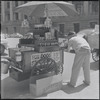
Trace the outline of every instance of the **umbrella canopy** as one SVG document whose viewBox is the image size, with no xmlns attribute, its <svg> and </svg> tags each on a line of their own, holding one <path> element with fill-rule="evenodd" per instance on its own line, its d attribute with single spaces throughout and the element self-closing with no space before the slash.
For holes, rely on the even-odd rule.
<svg viewBox="0 0 100 100">
<path fill-rule="evenodd" d="M 87 36 L 87 40 L 91 48 L 97 48 L 98 50 L 99 46 L 99 32 L 98 32 L 94 29 L 85 29 L 77 33 L 77 35 L 83 37 L 84 35 Z"/>
<path fill-rule="evenodd" d="M 85 29 L 80 31 L 76 34 L 79 36 L 83 37 L 85 35 L 91 35 L 89 34 L 93 33 L 94 29 Z"/>
<path fill-rule="evenodd" d="M 75 8 L 73 4 L 62 1 L 31 1 L 33 2 L 29 2 L 25 4 L 21 5 L 17 7 L 16 12 L 19 12 L 30 15 L 30 16 L 41 17 L 47 17 L 50 16 L 48 17 L 59 16 L 71 16 L 78 15 L 77 10 L 76 12 Z"/>
</svg>

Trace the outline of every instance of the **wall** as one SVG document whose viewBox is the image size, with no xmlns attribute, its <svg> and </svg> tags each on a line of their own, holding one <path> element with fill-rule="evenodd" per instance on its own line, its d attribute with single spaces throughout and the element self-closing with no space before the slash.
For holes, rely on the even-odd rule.
<svg viewBox="0 0 100 100">
<path fill-rule="evenodd" d="M 73 23 L 78 22 L 80 23 L 80 31 L 81 29 L 90 28 L 89 22 L 96 21 L 99 25 L 99 14 L 97 15 L 88 15 L 88 7 L 87 9 L 88 5 L 87 1 L 85 1 L 84 4 L 84 8 L 85 14 L 80 16 L 76 16 L 78 17 L 74 16 L 66 17 L 58 18 L 54 18 L 53 21 L 55 23 L 55 27 L 56 25 L 59 29 L 59 24 L 61 23 L 65 23 L 65 27 L 64 34 L 68 33 L 70 30 L 74 30 L 74 28 Z M 21 24 L 22 17 L 23 15 L 22 14 L 18 16 L 20 16 L 20 21 L 12 21 L 14 22 L 10 21 L 5 23 L 0 24 L 2 25 L 2 31 L 4 31 L 5 33 L 6 29 L 4 28 L 8 27 L 8 33 L 11 34 L 9 33 L 14 33 L 14 31 L 13 27 L 17 27 L 17 32 L 24 34 L 24 32 L 28 31 L 29 29 L 22 30 L 20 26 Z M 19 4 L 23 4 L 22 3 L 20 0 Z M 4 6 L 2 8 L 4 7 L 5 9 L 5 4 L 3 3 Z M 1 14 L 5 15 L 5 13 L 3 13 Z M 10 18 L 13 19 L 13 16 Z M 9 13 L 12 14 L 12 13 L 13 12 Z"/>
</svg>

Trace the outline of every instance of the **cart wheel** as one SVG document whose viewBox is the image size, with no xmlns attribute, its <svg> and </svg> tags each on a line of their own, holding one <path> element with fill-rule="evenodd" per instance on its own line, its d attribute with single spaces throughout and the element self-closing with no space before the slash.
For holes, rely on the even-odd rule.
<svg viewBox="0 0 100 100">
<path fill-rule="evenodd" d="M 92 57 L 95 62 L 99 61 L 99 49 L 93 49 L 92 53 Z"/>
<path fill-rule="evenodd" d="M 31 76 L 35 75 L 42 74 L 50 72 L 55 71 L 55 74 L 59 74 L 58 73 L 57 67 L 58 68 L 56 63 L 53 59 L 46 57 L 44 58 L 43 58 L 36 62 L 36 63 L 32 68 Z"/>
</svg>

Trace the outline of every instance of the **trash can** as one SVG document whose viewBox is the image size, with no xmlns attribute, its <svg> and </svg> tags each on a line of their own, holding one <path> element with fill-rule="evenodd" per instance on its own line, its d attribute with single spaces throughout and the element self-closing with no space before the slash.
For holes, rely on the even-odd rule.
<svg viewBox="0 0 100 100">
<path fill-rule="evenodd" d="M 7 74 L 8 72 L 8 71 L 10 64 L 8 61 L 3 60 L 2 62 L 1 60 L 1 73 L 3 74 Z"/>
</svg>

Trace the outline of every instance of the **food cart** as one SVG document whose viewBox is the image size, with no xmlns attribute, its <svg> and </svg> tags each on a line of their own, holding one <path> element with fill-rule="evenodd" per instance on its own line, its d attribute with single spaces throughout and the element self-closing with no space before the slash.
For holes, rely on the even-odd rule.
<svg viewBox="0 0 100 100">
<path fill-rule="evenodd" d="M 13 48 L 9 48 L 9 57 L 5 57 L 11 64 L 10 68 L 9 66 L 10 77 L 14 79 L 19 82 L 24 80 L 30 78 L 31 72 L 33 70 L 35 70 L 37 73 L 39 69 L 40 70 L 43 70 L 43 72 L 43 73 L 51 71 L 56 67 L 57 71 L 57 73 L 62 73 L 63 71 L 63 50 L 59 47 L 58 40 L 58 34 L 56 30 L 54 30 L 54 33 L 51 33 L 49 28 L 43 26 L 41 27 L 35 27 L 33 30 L 33 38 L 29 39 L 20 39 L 19 42 L 20 47 Z M 38 62 L 39 65 L 40 66 L 36 66 L 36 63 Z M 46 61 L 44 62 L 46 63 L 40 63 L 41 59 L 42 60 L 42 62 Z M 56 65 L 55 66 L 53 65 L 54 63 L 52 62 L 55 62 Z M 45 67 L 44 70 L 43 69 L 43 65 Z M 49 59 L 50 60 L 45 60 L 47 59 Z"/>
</svg>

